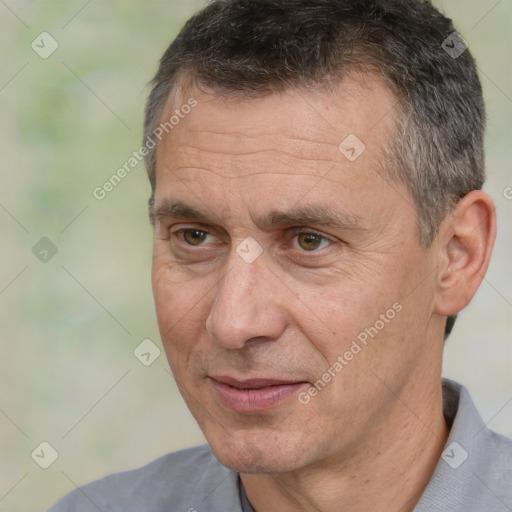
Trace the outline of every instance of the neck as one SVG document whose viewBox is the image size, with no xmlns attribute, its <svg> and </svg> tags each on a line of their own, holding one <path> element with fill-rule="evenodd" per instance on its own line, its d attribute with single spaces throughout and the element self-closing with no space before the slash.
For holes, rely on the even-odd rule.
<svg viewBox="0 0 512 512">
<path fill-rule="evenodd" d="M 446 442 L 448 430 L 443 416 L 441 379 L 425 391 L 421 385 L 410 385 L 403 389 L 394 407 L 384 422 L 380 423 L 350 457 L 345 456 L 321 461 L 310 467 L 302 468 L 291 473 L 279 474 L 242 474 L 241 479 L 249 500 L 256 512 L 294 512 L 298 511 L 335 512 L 342 510 L 361 512 L 369 510 L 411 512 L 415 506 L 433 473 Z M 410 379 L 414 382 L 423 382 L 417 379 Z"/>
</svg>

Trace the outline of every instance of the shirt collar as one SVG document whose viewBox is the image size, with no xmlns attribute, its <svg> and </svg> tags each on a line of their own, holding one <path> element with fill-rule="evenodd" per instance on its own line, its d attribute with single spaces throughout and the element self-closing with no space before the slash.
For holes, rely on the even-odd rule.
<svg viewBox="0 0 512 512">
<path fill-rule="evenodd" d="M 434 473 L 413 512 L 428 512 L 440 510 L 463 510 L 467 512 L 481 512 L 482 503 L 494 503 L 492 510 L 501 510 L 500 500 L 489 484 L 493 473 L 492 462 L 494 435 L 483 422 L 466 388 L 451 380 L 443 379 L 443 402 L 445 419 L 451 428 L 448 439 Z"/>
</svg>

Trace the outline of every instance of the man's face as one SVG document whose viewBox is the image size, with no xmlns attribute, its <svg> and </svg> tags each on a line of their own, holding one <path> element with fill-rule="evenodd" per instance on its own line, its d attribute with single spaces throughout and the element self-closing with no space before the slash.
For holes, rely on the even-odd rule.
<svg viewBox="0 0 512 512">
<path fill-rule="evenodd" d="M 420 247 L 414 201 L 405 186 L 385 181 L 380 170 L 386 136 L 394 132 L 393 107 L 397 100 L 375 80 L 371 88 L 362 77 L 355 77 L 336 92 L 292 91 L 249 101 L 226 100 L 194 89 L 189 96 L 171 97 L 161 121 L 166 121 L 192 97 L 198 102 L 158 145 L 153 286 L 159 325 L 168 360 L 183 396 L 218 460 L 237 471 L 286 472 L 333 458 L 347 457 L 369 440 L 377 440 L 381 429 L 388 431 L 403 405 L 395 398 L 416 385 L 422 386 L 432 374 L 434 343 L 428 343 L 436 280 L 434 252 Z"/>
</svg>

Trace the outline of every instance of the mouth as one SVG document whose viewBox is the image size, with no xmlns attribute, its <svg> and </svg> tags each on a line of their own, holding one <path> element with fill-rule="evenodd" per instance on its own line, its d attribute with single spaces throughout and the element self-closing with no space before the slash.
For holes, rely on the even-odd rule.
<svg viewBox="0 0 512 512">
<path fill-rule="evenodd" d="M 310 384 L 304 381 L 294 381 L 266 378 L 257 378 L 245 380 L 240 380 L 227 376 L 209 377 L 218 398 L 222 404 L 229 409 L 242 413 L 251 413 L 262 412 L 274 408 L 290 397 L 297 394 L 300 388 Z"/>
</svg>

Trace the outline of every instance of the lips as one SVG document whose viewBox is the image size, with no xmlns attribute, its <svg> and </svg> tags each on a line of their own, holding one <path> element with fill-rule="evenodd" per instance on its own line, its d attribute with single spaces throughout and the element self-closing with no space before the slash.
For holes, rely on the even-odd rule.
<svg viewBox="0 0 512 512">
<path fill-rule="evenodd" d="M 237 412 L 246 413 L 251 413 L 262 412 L 273 408 L 277 406 L 287 399 L 296 394 L 302 386 L 308 385 L 308 383 L 303 381 L 289 381 L 277 379 L 265 378 L 257 378 L 245 380 L 240 380 L 227 376 L 218 376 L 210 378 L 217 396 L 221 403 L 226 407 Z"/>
</svg>

